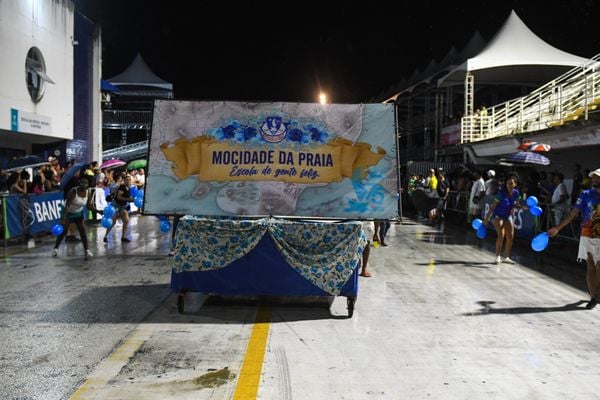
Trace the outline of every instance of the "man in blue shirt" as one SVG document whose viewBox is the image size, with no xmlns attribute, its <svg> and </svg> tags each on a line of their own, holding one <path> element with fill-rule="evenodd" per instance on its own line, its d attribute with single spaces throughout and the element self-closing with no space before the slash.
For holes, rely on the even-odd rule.
<svg viewBox="0 0 600 400">
<path fill-rule="evenodd" d="M 578 260 L 586 260 L 587 264 L 587 271 L 586 278 L 590 299 L 586 307 L 588 310 L 593 308 L 599 303 L 598 293 L 598 289 L 600 285 L 600 168 L 589 173 L 589 177 L 591 178 L 592 188 L 584 191 L 580 194 L 573 208 L 568 216 L 558 225 L 548 230 L 549 236 L 555 236 L 563 228 L 567 225 L 581 212 L 582 216 L 580 239 L 578 255 Z"/>
</svg>

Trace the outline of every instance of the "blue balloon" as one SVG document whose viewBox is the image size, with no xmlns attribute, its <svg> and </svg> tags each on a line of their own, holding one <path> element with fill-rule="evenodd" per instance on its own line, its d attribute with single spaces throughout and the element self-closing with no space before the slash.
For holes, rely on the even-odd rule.
<svg viewBox="0 0 600 400">
<path fill-rule="evenodd" d="M 141 209 L 143 205 L 143 197 L 139 196 L 134 198 L 134 204 L 136 207 Z"/>
<path fill-rule="evenodd" d="M 480 229 L 479 228 L 481 225 L 482 227 L 483 221 L 481 219 L 477 218 L 475 220 L 474 218 L 471 225 L 474 230 Z"/>
<path fill-rule="evenodd" d="M 526 201 L 526 203 L 530 208 L 537 207 L 539 203 L 537 198 L 534 196 L 529 196 Z"/>
<path fill-rule="evenodd" d="M 139 190 L 137 186 L 131 186 L 130 189 L 130 196 L 134 198 L 138 196 Z"/>
<path fill-rule="evenodd" d="M 105 207 L 103 211 L 103 215 L 105 218 L 109 218 L 109 219 L 113 217 L 116 211 L 115 207 L 111 205 L 109 205 Z"/>
<path fill-rule="evenodd" d="M 543 212 L 543 210 L 538 206 L 533 206 L 535 207 L 530 207 L 530 212 L 535 216 L 541 216 Z"/>
<path fill-rule="evenodd" d="M 64 229 L 62 225 L 61 224 L 57 224 L 53 226 L 51 230 L 52 235 L 57 236 L 61 235 L 62 234 Z"/>
<path fill-rule="evenodd" d="M 485 238 L 487 234 L 487 231 L 485 225 L 481 224 L 477 230 L 476 231 L 476 236 L 481 239 Z"/>
<path fill-rule="evenodd" d="M 111 218 L 103 217 L 101 220 L 101 224 L 103 227 L 108 229 L 109 228 L 112 226 L 112 222 L 113 223 Z"/>
<path fill-rule="evenodd" d="M 544 250 L 548 246 L 549 240 L 549 236 L 547 232 L 542 232 L 534 237 L 531 242 L 531 246 L 533 250 L 539 252 Z"/>
<path fill-rule="evenodd" d="M 165 215 L 157 215 L 156 217 L 161 221 L 168 220 L 168 217 Z"/>
<path fill-rule="evenodd" d="M 160 230 L 165 233 L 170 231 L 171 227 L 171 223 L 167 220 L 162 220 L 160 224 Z"/>
</svg>

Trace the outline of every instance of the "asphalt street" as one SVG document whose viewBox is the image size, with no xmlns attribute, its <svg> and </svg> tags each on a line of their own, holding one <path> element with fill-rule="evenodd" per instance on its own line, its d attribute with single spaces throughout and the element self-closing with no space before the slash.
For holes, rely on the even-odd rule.
<svg viewBox="0 0 600 400">
<path fill-rule="evenodd" d="M 169 289 L 171 259 L 168 255 L 170 234 L 161 232 L 156 217 L 133 217 L 130 243 L 101 240 L 104 229 L 93 225 L 88 231 L 94 258 L 85 261 L 81 243 L 62 244 L 58 257 L 51 258 L 52 236 L 37 239 L 33 248 L 14 244 L 6 247 L 0 269 L 0 399 L 306 399 L 596 399 L 600 390 L 597 337 L 600 310 L 585 310 L 585 269 L 571 261 L 545 253 L 535 253 L 525 245 L 514 248 L 515 265 L 493 264 L 493 237 L 480 240 L 467 229 L 451 227 L 433 228 L 412 219 L 391 227 L 387 247 L 372 248 L 370 264 L 371 278 L 360 278 L 358 298 L 353 318 L 347 318 L 345 297 L 327 298 L 310 302 L 286 299 L 268 304 L 208 296 L 197 293 L 187 294 L 185 313 L 177 313 L 176 296 Z M 244 378 L 248 365 L 255 366 L 256 382 L 250 386 Z"/>
</svg>

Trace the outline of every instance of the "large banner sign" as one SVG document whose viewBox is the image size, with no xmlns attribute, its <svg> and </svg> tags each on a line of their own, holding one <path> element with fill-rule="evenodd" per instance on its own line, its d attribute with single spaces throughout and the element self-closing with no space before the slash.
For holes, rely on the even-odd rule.
<svg viewBox="0 0 600 400">
<path fill-rule="evenodd" d="M 440 144 L 443 146 L 451 145 L 455 144 L 460 143 L 461 139 L 461 124 L 456 124 L 444 127 L 443 127 L 440 134 Z"/>
<path fill-rule="evenodd" d="M 51 192 L 41 195 L 11 195 L 4 198 L 5 228 L 4 234 L 6 239 L 21 236 L 25 234 L 35 235 L 44 232 L 49 232 L 55 224 L 60 223 L 60 210 L 64 202 L 62 192 Z"/>
<path fill-rule="evenodd" d="M 398 213 L 398 187 L 393 105 L 387 104 L 345 105 L 328 104 L 155 101 L 145 196 L 144 212 L 154 214 L 185 214 L 219 216 L 266 215 L 343 218 L 396 218 Z"/>
</svg>

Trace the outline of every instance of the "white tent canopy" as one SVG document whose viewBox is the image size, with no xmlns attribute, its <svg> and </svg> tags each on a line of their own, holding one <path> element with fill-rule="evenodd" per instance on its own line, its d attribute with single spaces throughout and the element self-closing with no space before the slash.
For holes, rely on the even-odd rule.
<svg viewBox="0 0 600 400">
<path fill-rule="evenodd" d="M 133 62 L 120 74 L 107 80 L 112 84 L 118 85 L 149 86 L 169 90 L 173 89 L 173 84 L 163 80 L 155 74 L 150 69 L 139 53 L 137 55 Z"/>
<path fill-rule="evenodd" d="M 485 41 L 479 32 L 480 31 L 476 31 L 459 54 L 453 45 L 438 65 L 433 58 L 430 62 L 423 73 L 419 73 L 418 69 L 412 74 L 410 79 L 403 85 L 399 85 L 400 91 L 396 91 L 394 95 L 383 101 L 385 103 L 392 101 L 396 101 L 399 96 L 405 93 L 411 93 L 418 87 L 424 84 L 429 84 L 441 76 L 445 76 L 446 73 L 456 67 L 455 63 L 458 63 L 479 52 L 485 45 Z"/>
<path fill-rule="evenodd" d="M 474 56 L 480 52 L 485 48 L 486 44 L 485 40 L 482 36 L 478 30 L 474 32 L 474 33 L 468 42 L 465 46 L 460 53 L 457 58 L 460 63 Z"/>
<path fill-rule="evenodd" d="M 572 67 L 580 66 L 586 63 L 588 59 L 565 52 L 550 45 L 541 39 L 530 30 L 517 15 L 513 10 L 502 27 L 484 49 L 475 56 L 468 59 L 460 65 L 456 67 L 438 81 L 438 86 L 463 85 L 466 73 L 470 72 L 474 75 L 476 83 L 513 84 L 537 84 L 549 81 Z"/>
<path fill-rule="evenodd" d="M 458 52 L 455 46 L 452 46 L 442 60 L 439 65 L 440 68 L 445 68 L 457 62 L 459 53 Z"/>
</svg>

